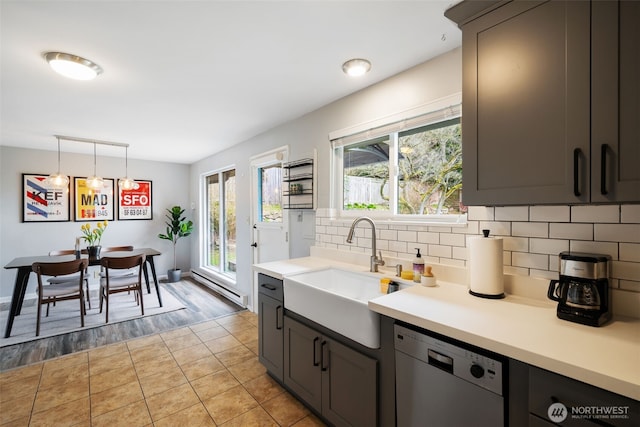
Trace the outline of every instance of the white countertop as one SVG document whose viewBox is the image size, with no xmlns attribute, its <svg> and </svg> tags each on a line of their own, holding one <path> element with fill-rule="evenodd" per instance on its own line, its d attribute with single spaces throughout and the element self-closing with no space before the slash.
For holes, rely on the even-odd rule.
<svg viewBox="0 0 640 427">
<path fill-rule="evenodd" d="M 638 400 L 640 396 L 640 319 L 616 317 L 602 327 L 591 327 L 558 319 L 555 312 L 556 304 L 509 295 L 505 299 L 497 300 L 479 298 L 468 294 L 467 287 L 443 282 L 436 287 L 415 286 L 370 300 L 369 307 L 374 311 L 392 318 L 466 342 L 550 371 Z"/>
<path fill-rule="evenodd" d="M 635 399 L 640 401 L 640 319 L 616 316 L 602 327 L 592 327 L 557 319 L 555 302 L 507 294 L 505 299 L 497 300 L 485 299 L 471 296 L 464 285 L 439 281 L 436 287 L 411 286 L 394 293 L 381 296 L 369 301 L 369 308 L 383 315 L 475 345 L 538 367 Z M 255 264 L 254 270 L 281 279 L 288 275 L 330 267 L 342 268 L 358 271 L 368 271 L 368 267 L 354 264 L 350 258 L 340 257 L 344 262 L 318 256 Z"/>
</svg>

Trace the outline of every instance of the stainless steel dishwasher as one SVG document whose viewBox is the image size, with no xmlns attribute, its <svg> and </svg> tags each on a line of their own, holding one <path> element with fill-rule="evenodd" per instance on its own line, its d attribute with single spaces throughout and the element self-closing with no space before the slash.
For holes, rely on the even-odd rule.
<svg viewBox="0 0 640 427">
<path fill-rule="evenodd" d="M 479 349 L 450 341 L 445 338 L 431 336 L 429 332 L 396 324 L 394 328 L 395 336 L 397 426 L 402 427 L 418 426 L 455 427 L 467 426 L 482 427 L 497 427 L 504 426 L 506 402 L 503 393 L 503 380 L 506 376 L 504 370 L 507 365 L 506 359 L 500 360 L 500 356 L 483 352 Z"/>
</svg>

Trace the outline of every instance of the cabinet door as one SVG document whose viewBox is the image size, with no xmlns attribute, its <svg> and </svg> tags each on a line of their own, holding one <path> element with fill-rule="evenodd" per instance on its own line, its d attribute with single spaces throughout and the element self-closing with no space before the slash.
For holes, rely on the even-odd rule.
<svg viewBox="0 0 640 427">
<path fill-rule="evenodd" d="M 284 370 L 284 340 L 283 317 L 283 303 L 260 293 L 258 298 L 259 306 L 259 360 L 273 376 L 282 381 Z"/>
<path fill-rule="evenodd" d="M 321 383 L 320 360 L 321 356 L 320 351 L 321 335 L 312 329 L 286 316 L 284 320 L 285 356 L 284 377 L 284 384 L 302 399 L 319 412 L 321 411 Z"/>
<path fill-rule="evenodd" d="M 468 205 L 497 204 L 574 203 L 589 201 L 590 122 L 590 3 L 582 1 L 528 1 L 508 3 L 470 22 L 463 27 L 463 163 L 464 167 L 463 202 Z"/>
<path fill-rule="evenodd" d="M 377 425 L 377 383 L 377 361 L 328 338 L 324 338 L 321 345 L 322 397 L 322 413 L 331 423 L 337 426 L 359 426 L 368 427 Z"/>
<path fill-rule="evenodd" d="M 640 25 L 640 1 L 618 1 L 593 1 L 592 27 L 592 202 L 640 202 L 640 78 Z"/>
</svg>

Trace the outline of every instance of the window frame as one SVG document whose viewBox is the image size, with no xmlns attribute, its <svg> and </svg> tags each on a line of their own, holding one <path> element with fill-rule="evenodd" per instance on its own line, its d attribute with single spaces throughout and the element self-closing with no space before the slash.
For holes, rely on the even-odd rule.
<svg viewBox="0 0 640 427">
<path fill-rule="evenodd" d="M 398 147 L 400 134 L 415 129 L 458 118 L 462 120 L 461 109 L 461 97 L 455 95 L 445 99 L 402 113 L 395 115 L 391 118 L 371 122 L 367 125 L 362 125 L 330 133 L 329 138 L 331 142 L 330 149 L 331 176 L 330 181 L 330 207 L 338 218 L 351 219 L 364 215 L 380 221 L 406 224 L 417 223 L 429 223 L 443 225 L 466 225 L 467 217 L 466 213 L 454 215 L 446 214 L 437 215 L 433 214 L 422 214 L 418 215 L 397 213 L 398 195 Z M 343 156 L 345 148 L 386 135 L 389 137 L 389 211 L 369 210 L 344 210 L 344 170 Z"/>
</svg>

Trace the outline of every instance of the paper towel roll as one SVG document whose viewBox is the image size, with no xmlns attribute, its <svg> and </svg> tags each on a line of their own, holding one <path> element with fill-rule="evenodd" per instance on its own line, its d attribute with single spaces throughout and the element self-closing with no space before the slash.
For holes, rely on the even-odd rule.
<svg viewBox="0 0 640 427">
<path fill-rule="evenodd" d="M 469 239 L 469 291 L 472 295 L 487 298 L 504 298 L 503 254 L 503 239 L 494 237 L 478 237 Z"/>
</svg>

